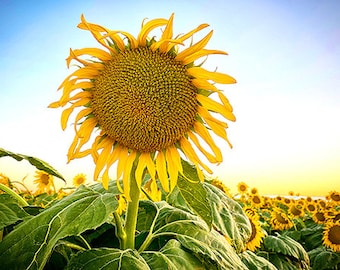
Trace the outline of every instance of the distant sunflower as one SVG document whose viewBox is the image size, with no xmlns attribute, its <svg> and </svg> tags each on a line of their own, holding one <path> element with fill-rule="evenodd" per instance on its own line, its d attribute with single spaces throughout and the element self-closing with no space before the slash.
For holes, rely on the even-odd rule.
<svg viewBox="0 0 340 270">
<path fill-rule="evenodd" d="M 258 215 L 254 215 L 247 211 L 246 210 L 246 215 L 247 215 L 251 225 L 252 231 L 251 235 L 246 244 L 246 248 L 251 251 L 255 251 L 258 247 L 260 247 L 262 241 L 265 236 L 264 232 L 263 231 L 259 220 L 259 216 Z"/>
<path fill-rule="evenodd" d="M 248 189 L 248 185 L 247 184 L 243 182 L 239 182 L 237 186 L 238 191 L 240 194 L 244 194 L 246 193 Z"/>
<path fill-rule="evenodd" d="M 317 206 L 315 202 L 311 201 L 312 202 L 307 202 L 305 206 L 305 210 L 308 212 L 313 213 L 317 211 Z"/>
<path fill-rule="evenodd" d="M 85 184 L 86 180 L 86 175 L 81 173 L 79 174 L 77 174 L 73 179 L 73 185 L 76 187 L 81 186 L 79 185 Z"/>
<path fill-rule="evenodd" d="M 248 200 L 250 201 L 250 203 L 252 206 L 260 208 L 262 205 L 263 207 L 264 201 L 264 199 L 262 198 L 263 197 L 257 194 L 254 195 L 251 195 Z"/>
<path fill-rule="evenodd" d="M 330 193 L 329 191 L 329 198 L 333 201 L 339 203 L 340 203 L 340 192 L 335 191 L 331 191 Z"/>
<path fill-rule="evenodd" d="M 299 217 L 303 217 L 304 215 L 304 213 L 303 206 L 297 203 L 294 203 L 290 205 L 289 210 L 288 210 L 291 216 L 297 218 Z"/>
<path fill-rule="evenodd" d="M 9 178 L 10 177 L 5 176 L 4 174 L 0 173 L 0 183 L 6 186 L 11 188 L 12 187 L 11 182 Z M 2 193 L 1 189 L 0 192 L 1 193 Z"/>
<path fill-rule="evenodd" d="M 158 177 L 164 190 L 169 193 L 176 185 L 178 174 L 182 174 L 181 153 L 195 165 L 202 181 L 201 167 L 211 174 L 212 172 L 198 156 L 191 143 L 212 163 L 220 163 L 223 155 L 211 136 L 210 131 L 229 142 L 226 133 L 227 123 L 216 118 L 214 114 L 221 114 L 226 120 L 235 121 L 231 105 L 220 89 L 216 87 L 214 83 L 228 84 L 235 83 L 235 79 L 223 73 L 207 71 L 194 63 L 197 59 L 213 54 L 227 54 L 219 50 L 209 50 L 204 48 L 212 36 L 212 31 L 199 41 L 182 50 L 178 49 L 197 32 L 207 27 L 207 24 L 202 24 L 188 33 L 173 38 L 173 13 L 169 19 L 154 19 L 142 24 L 141 31 L 136 38 L 124 31 L 113 31 L 99 25 L 87 22 L 83 15 L 78 28 L 89 31 L 105 49 L 93 48 L 70 50 L 70 55 L 67 59 L 68 66 L 73 59 L 79 68 L 66 78 L 58 89 L 64 89 L 61 99 L 48 107 L 56 108 L 71 104 L 62 113 L 61 122 L 62 128 L 65 129 L 70 115 L 74 110 L 78 109 L 74 125 L 76 133 L 68 152 L 68 160 L 91 155 L 96 165 L 94 175 L 95 181 L 101 174 L 103 186 L 107 189 L 109 178 L 108 174 L 111 166 L 117 161 L 117 180 L 122 176 L 124 192 L 129 198 L 129 177 L 134 163 L 136 167 L 135 175 L 138 186 L 140 187 L 143 173 L 146 169 L 152 178 Z M 159 40 L 147 37 L 151 31 L 160 26 L 165 27 Z M 207 151 L 200 142 L 202 139 L 212 151 Z M 84 60 L 83 55 L 93 56 L 91 60 Z M 95 137 L 90 147 L 86 146 L 94 135 Z M 96 127 L 100 132 L 93 135 Z"/>
<path fill-rule="evenodd" d="M 214 178 L 211 182 L 211 184 L 223 191 L 224 193 L 230 197 L 231 197 L 230 190 L 223 182 L 215 178 L 215 180 Z"/>
<path fill-rule="evenodd" d="M 325 224 L 327 220 L 327 218 L 325 212 L 321 210 L 317 210 L 317 211 L 313 213 L 312 218 L 313 219 L 315 223 L 320 224 Z"/>
<path fill-rule="evenodd" d="M 54 179 L 54 177 L 46 172 L 42 171 L 36 171 L 35 174 L 35 178 L 34 182 L 37 186 L 38 187 L 36 193 L 37 194 L 47 193 L 49 194 L 53 192 L 55 192 Z"/>
<path fill-rule="evenodd" d="M 257 195 L 258 193 L 258 189 L 254 187 L 252 189 L 251 187 L 250 194 L 253 195 Z"/>
<path fill-rule="evenodd" d="M 293 224 L 292 222 L 286 213 L 277 208 L 276 208 L 271 211 L 271 218 L 270 222 L 272 229 L 277 230 L 286 230 L 291 228 L 292 226 L 293 228 Z"/>
<path fill-rule="evenodd" d="M 323 244 L 327 247 L 331 248 L 332 250 L 336 252 L 340 252 L 340 221 L 336 222 L 328 222 L 325 226 L 323 236 Z"/>
</svg>

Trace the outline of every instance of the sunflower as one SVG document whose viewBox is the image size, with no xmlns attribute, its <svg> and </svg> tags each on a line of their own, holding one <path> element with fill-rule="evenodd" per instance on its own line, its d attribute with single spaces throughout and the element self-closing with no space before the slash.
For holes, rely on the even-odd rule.
<svg viewBox="0 0 340 270">
<path fill-rule="evenodd" d="M 134 171 L 137 184 L 140 189 L 143 175 L 146 171 L 154 180 L 157 176 L 165 192 L 171 191 L 177 183 L 178 174 L 182 173 L 181 157 L 184 156 L 196 166 L 199 176 L 203 181 L 202 167 L 206 172 L 213 173 L 197 154 L 198 149 L 212 163 L 222 163 L 222 153 L 213 140 L 210 131 L 222 138 L 231 146 L 226 133 L 227 123 L 215 115 L 220 115 L 231 121 L 236 121 L 228 100 L 215 84 L 230 84 L 236 82 L 234 78 L 222 73 L 208 71 L 201 67 L 202 63 L 194 64 L 197 59 L 213 54 L 227 54 L 223 51 L 204 49 L 214 31 L 211 31 L 199 41 L 181 49 L 185 42 L 208 25 L 202 24 L 185 34 L 173 38 L 173 23 L 174 13 L 167 19 L 154 19 L 143 23 L 137 38 L 124 31 L 113 31 L 99 25 L 87 22 L 82 14 L 79 28 L 90 32 L 103 48 L 89 48 L 70 50 L 70 55 L 67 59 L 67 66 L 72 61 L 77 62 L 78 69 L 66 78 L 58 89 L 64 90 L 59 101 L 51 103 L 48 107 L 55 108 L 70 105 L 62 112 L 61 125 L 65 130 L 70 114 L 77 109 L 74 126 L 76 134 L 68 152 L 68 161 L 89 155 L 93 157 L 95 163 L 94 180 L 102 176 L 103 187 L 108 188 L 109 174 L 110 167 L 117 162 L 117 179 L 123 179 L 123 188 L 119 187 L 129 199 L 129 179 L 131 171 Z M 164 26 L 160 39 L 148 38 L 152 30 Z M 91 56 L 92 60 L 87 60 L 85 56 Z"/>
<path fill-rule="evenodd" d="M 331 248 L 332 250 L 336 252 L 340 252 L 340 222 L 338 221 L 336 222 L 328 222 L 325 226 L 323 234 L 323 244 L 327 247 Z"/>
<path fill-rule="evenodd" d="M 214 186 L 218 188 L 224 192 L 227 196 L 232 197 L 230 193 L 230 189 L 225 185 L 224 184 L 224 183 L 216 178 L 212 180 L 211 183 Z"/>
<path fill-rule="evenodd" d="M 331 191 L 330 193 L 329 191 L 329 196 L 330 200 L 331 200 L 338 203 L 340 202 L 340 192 L 335 191 Z"/>
<path fill-rule="evenodd" d="M 237 186 L 237 189 L 240 194 L 244 194 L 246 193 L 248 189 L 248 185 L 247 184 L 243 182 L 239 182 Z"/>
<path fill-rule="evenodd" d="M 258 189 L 254 187 L 252 189 L 251 187 L 250 194 L 253 195 L 257 195 L 258 193 Z"/>
<path fill-rule="evenodd" d="M 320 224 L 325 224 L 327 219 L 325 212 L 321 210 L 317 210 L 317 211 L 313 213 L 312 218 L 313 219 L 315 223 Z"/>
<path fill-rule="evenodd" d="M 289 210 L 288 210 L 292 217 L 298 218 L 299 217 L 303 217 L 304 215 L 303 206 L 301 204 L 297 203 L 294 203 L 290 205 Z"/>
<path fill-rule="evenodd" d="M 258 207 L 259 209 L 262 205 L 263 207 L 264 201 L 264 199 L 262 198 L 263 197 L 257 194 L 253 195 L 251 195 L 248 200 L 250 201 L 250 204 L 254 207 Z"/>
<path fill-rule="evenodd" d="M 286 230 L 291 228 L 292 226 L 293 228 L 293 224 L 289 217 L 288 217 L 286 213 L 277 208 L 276 208 L 271 211 L 271 218 L 270 223 L 272 227 L 272 229 L 277 230 Z"/>
<path fill-rule="evenodd" d="M 162 193 L 157 184 L 157 182 L 152 179 L 150 179 L 143 187 L 143 193 L 141 193 L 140 199 L 149 199 L 155 202 L 161 201 L 162 199 Z"/>
<path fill-rule="evenodd" d="M 35 178 L 34 182 L 38 187 L 36 193 L 37 194 L 47 193 L 50 194 L 55 191 L 54 181 L 54 177 L 46 172 L 44 171 L 36 171 L 35 174 Z"/>
<path fill-rule="evenodd" d="M 313 213 L 317 211 L 317 206 L 315 202 L 311 201 L 312 202 L 308 202 L 305 206 L 305 210 L 308 212 Z"/>
<path fill-rule="evenodd" d="M 76 188 L 77 187 L 85 183 L 86 181 L 86 175 L 81 173 L 79 174 L 77 174 L 73 179 L 73 184 Z"/>
<path fill-rule="evenodd" d="M 9 177 L 5 176 L 4 174 L 0 173 L 0 183 L 10 188 L 12 187 L 11 181 L 10 181 Z M 1 193 L 2 193 L 1 189 L 0 192 Z"/>
<path fill-rule="evenodd" d="M 246 248 L 251 251 L 255 251 L 258 247 L 260 247 L 262 241 L 265 236 L 265 235 L 260 224 L 259 217 L 258 215 L 254 215 L 251 213 L 247 211 L 245 212 L 249 220 L 251 225 L 252 231 L 251 235 L 246 244 Z"/>
</svg>

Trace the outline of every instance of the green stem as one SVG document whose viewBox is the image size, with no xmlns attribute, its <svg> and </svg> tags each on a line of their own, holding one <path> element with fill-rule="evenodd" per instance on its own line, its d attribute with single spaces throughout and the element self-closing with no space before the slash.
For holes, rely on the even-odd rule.
<svg viewBox="0 0 340 270">
<path fill-rule="evenodd" d="M 120 248 L 123 249 L 125 245 L 127 236 L 122 224 L 120 216 L 117 212 L 118 211 L 114 211 L 113 213 L 115 222 L 116 234 L 117 238 L 118 237 L 120 244 Z"/>
<path fill-rule="evenodd" d="M 130 178 L 130 195 L 131 201 L 128 202 L 126 215 L 125 226 L 126 240 L 123 246 L 123 249 L 134 249 L 135 247 L 135 235 L 138 213 L 139 200 L 140 194 L 140 190 L 136 183 L 135 174 L 136 167 L 134 163 L 131 171 Z"/>
<path fill-rule="evenodd" d="M 8 194 L 18 201 L 18 203 L 22 206 L 27 206 L 29 205 L 21 196 L 14 192 L 14 191 L 3 184 L 0 183 L 0 190 L 1 190 Z"/>
</svg>

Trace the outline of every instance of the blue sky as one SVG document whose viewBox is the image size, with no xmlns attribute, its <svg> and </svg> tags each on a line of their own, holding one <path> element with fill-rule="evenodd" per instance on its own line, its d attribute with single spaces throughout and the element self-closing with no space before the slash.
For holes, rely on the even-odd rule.
<svg viewBox="0 0 340 270">
<path fill-rule="evenodd" d="M 222 87 L 233 106 L 237 121 L 229 124 L 228 135 L 234 146 L 231 151 L 224 142 L 219 142 L 224 154 L 224 162 L 217 167 L 212 166 L 216 176 L 233 189 L 241 181 L 258 188 L 263 193 L 287 194 L 291 190 L 304 194 L 324 195 L 329 190 L 340 190 L 340 23 L 338 16 L 340 9 L 340 1 L 316 1 L 312 0 L 292 1 L 231 1 L 227 0 L 193 1 L 42 1 L 1 1 L 0 3 L 0 71 L 2 84 L 0 90 L 0 147 L 12 151 L 36 156 L 47 161 L 70 180 L 76 173 L 85 172 L 90 179 L 94 166 L 91 159 L 75 160 L 66 166 L 66 153 L 74 134 L 72 127 L 62 132 L 59 122 L 61 110 L 47 109 L 48 104 L 61 96 L 56 90 L 62 81 L 70 72 L 66 67 L 65 59 L 68 55 L 70 48 L 99 47 L 90 34 L 77 28 L 82 12 L 88 21 L 100 24 L 112 29 L 125 30 L 137 36 L 143 18 L 169 17 L 175 11 L 174 35 L 186 32 L 202 23 L 209 23 L 214 34 L 207 47 L 227 51 L 229 56 L 210 56 L 204 66 L 211 70 L 217 69 L 236 78 L 239 83 Z M 26 182 L 33 178 L 34 169 L 23 162 L 19 163 L 7 158 L 0 158 L 0 171 L 18 181 L 27 175 Z"/>
</svg>

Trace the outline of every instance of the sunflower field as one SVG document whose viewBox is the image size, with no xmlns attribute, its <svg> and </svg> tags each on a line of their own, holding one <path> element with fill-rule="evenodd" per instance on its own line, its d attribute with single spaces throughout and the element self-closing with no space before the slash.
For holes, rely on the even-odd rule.
<svg viewBox="0 0 340 270">
<path fill-rule="evenodd" d="M 124 31 L 110 29 L 87 21 L 82 14 L 78 28 L 93 36 L 101 48 L 70 49 L 66 65 L 74 64 L 75 70 L 63 80 L 59 88 L 62 97 L 49 104 L 48 108 L 61 109 L 61 128 L 67 128 L 71 115 L 75 115 L 72 125 L 75 133 L 67 154 L 68 161 L 89 156 L 94 160 L 94 172 L 88 184 L 86 174 L 78 173 L 71 179 L 66 179 L 52 166 L 38 158 L 13 152 L 0 148 L 0 156 L 28 162 L 37 169 L 32 183 L 22 180 L 8 178 L 5 171 L 0 176 L 0 260 L 2 269 L 75 269 L 94 270 L 103 269 L 150 270 L 233 269 L 267 269 L 271 270 L 310 269 L 340 269 L 340 193 L 332 190 L 326 198 L 318 199 L 294 195 L 273 197 L 261 196 L 256 187 L 249 189 L 246 183 L 238 183 L 238 194 L 231 194 L 223 182 L 206 176 L 213 173 L 207 164 L 219 164 L 223 161 L 222 152 L 215 139 L 221 139 L 224 144 L 233 147 L 227 136 L 228 123 L 236 120 L 231 104 L 219 87 L 236 83 L 235 78 L 220 72 L 206 70 L 203 66 L 209 55 L 228 55 L 224 51 L 205 48 L 213 34 L 212 29 L 197 41 L 192 37 L 210 26 L 204 22 L 185 34 L 173 35 L 174 12 L 168 19 L 160 18 L 142 21 L 141 30 L 136 37 Z M 65 186 L 57 189 L 56 180 L 64 181 Z M 112 167 L 116 172 L 116 177 L 112 177 Z M 34 190 L 30 189 L 31 184 L 36 186 Z"/>
<path fill-rule="evenodd" d="M 0 156 L 12 157 L 19 161 L 24 160 L 28 161 L 37 168 L 34 183 L 36 187 L 33 191 L 27 188 L 23 182 L 9 179 L 4 174 L 0 174 L 0 204 L 1 224 L 0 260 L 5 269 L 280 269 L 340 269 L 340 193 L 332 190 L 326 198 L 315 199 L 291 193 L 286 196 L 262 196 L 256 188 L 249 188 L 245 182 L 238 183 L 238 194 L 231 194 L 228 187 L 216 179 L 208 179 L 204 182 L 200 181 L 195 168 L 188 163 L 183 161 L 185 177 L 179 177 L 177 185 L 169 195 L 163 192 L 160 186 L 153 187 L 149 176 L 145 175 L 139 203 L 136 228 L 135 249 L 124 249 L 121 245 L 124 234 L 122 225 L 126 217 L 126 198 L 118 190 L 116 181 L 111 181 L 108 190 L 104 189 L 101 183 L 88 185 L 84 174 L 79 174 L 74 177 L 72 186 L 56 190 L 54 182 L 64 178 L 55 169 L 45 162 L 37 158 L 0 149 Z"/>
</svg>

